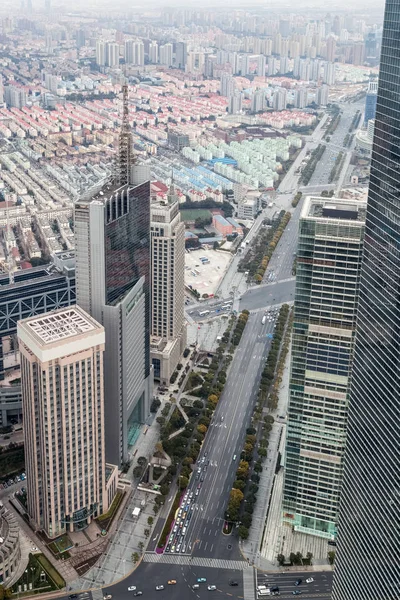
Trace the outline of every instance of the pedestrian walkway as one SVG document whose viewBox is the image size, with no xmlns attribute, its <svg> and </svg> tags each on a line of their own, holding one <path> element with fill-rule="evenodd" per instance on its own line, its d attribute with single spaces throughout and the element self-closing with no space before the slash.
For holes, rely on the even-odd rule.
<svg viewBox="0 0 400 600">
<path fill-rule="evenodd" d="M 199 567 L 203 567 L 233 570 L 245 570 L 249 568 L 247 561 L 216 559 L 211 558 L 193 557 L 186 555 L 174 555 L 166 554 L 144 553 L 143 562 L 153 563 L 168 564 L 189 565 Z"/>
<path fill-rule="evenodd" d="M 243 571 L 243 576 L 244 596 L 244 600 L 256 600 L 255 590 L 256 586 L 255 582 L 256 582 L 255 572 L 255 568 L 250 568 Z"/>
</svg>

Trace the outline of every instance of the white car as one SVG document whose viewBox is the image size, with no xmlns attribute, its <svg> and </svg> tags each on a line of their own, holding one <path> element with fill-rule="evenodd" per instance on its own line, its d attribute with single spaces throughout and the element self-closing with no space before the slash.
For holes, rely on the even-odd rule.
<svg viewBox="0 0 400 600">
<path fill-rule="evenodd" d="M 306 579 L 306 583 L 310 583 L 314 582 L 314 578 L 312 577 L 310 577 Z"/>
<path fill-rule="evenodd" d="M 207 589 L 210 591 L 213 591 L 217 589 L 216 586 L 217 585 L 208 585 Z"/>
<path fill-rule="evenodd" d="M 157 585 L 155 588 L 156 591 L 164 590 L 164 588 L 165 590 L 164 585 Z"/>
<path fill-rule="evenodd" d="M 134 591 L 136 590 L 136 586 L 129 586 L 128 589 L 128 591 Z"/>
</svg>

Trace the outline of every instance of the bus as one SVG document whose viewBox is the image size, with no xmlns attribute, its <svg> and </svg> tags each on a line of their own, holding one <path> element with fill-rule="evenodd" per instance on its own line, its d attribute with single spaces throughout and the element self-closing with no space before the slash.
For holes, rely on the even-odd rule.
<svg viewBox="0 0 400 600">
<path fill-rule="evenodd" d="M 204 316 L 208 315 L 210 312 L 209 310 L 205 310 L 203 311 L 199 311 L 199 316 L 203 317 Z"/>
</svg>

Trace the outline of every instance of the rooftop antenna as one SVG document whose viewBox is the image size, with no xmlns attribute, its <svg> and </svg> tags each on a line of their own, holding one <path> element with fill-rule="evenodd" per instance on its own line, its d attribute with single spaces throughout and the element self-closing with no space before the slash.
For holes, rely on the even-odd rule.
<svg viewBox="0 0 400 600">
<path fill-rule="evenodd" d="M 131 179 L 130 168 L 136 161 L 133 151 L 132 136 L 131 128 L 129 122 L 128 86 L 127 84 L 122 85 L 123 103 L 123 107 L 122 124 L 119 136 L 118 176 L 118 181 L 120 185 L 125 185 L 130 183 Z"/>
</svg>

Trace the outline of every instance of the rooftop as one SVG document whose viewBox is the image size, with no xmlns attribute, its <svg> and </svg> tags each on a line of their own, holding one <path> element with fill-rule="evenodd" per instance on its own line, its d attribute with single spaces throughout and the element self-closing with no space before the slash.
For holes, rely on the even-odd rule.
<svg viewBox="0 0 400 600">
<path fill-rule="evenodd" d="M 25 321 L 25 325 L 35 336 L 42 344 L 49 344 L 60 341 L 87 333 L 96 329 L 96 324 L 78 307 L 71 307 L 29 319 Z"/>
<path fill-rule="evenodd" d="M 357 221 L 364 224 L 366 217 L 366 202 L 346 199 L 318 197 L 311 197 L 307 197 L 302 209 L 301 218 L 331 219 L 336 220 Z"/>
</svg>

